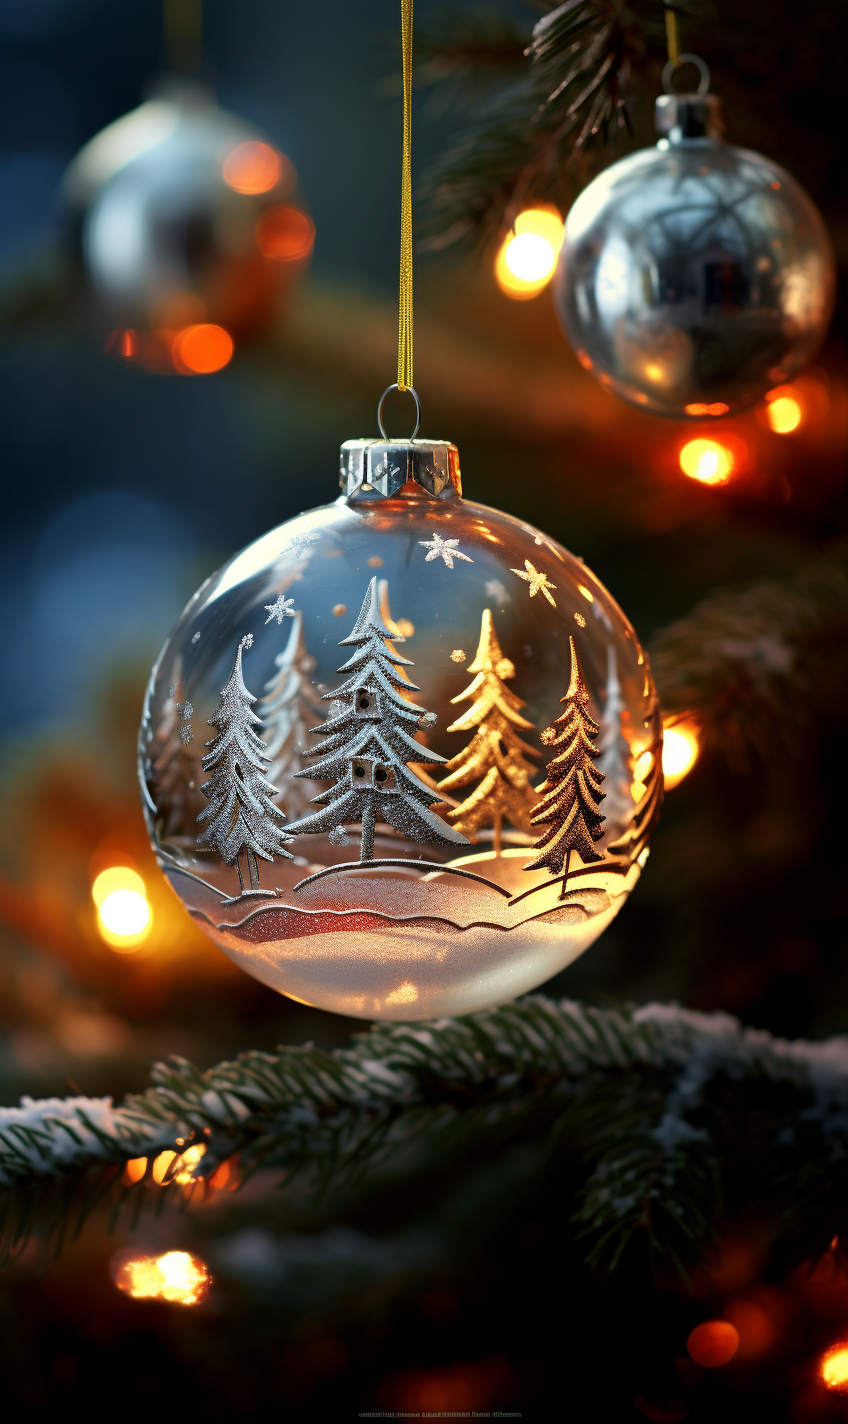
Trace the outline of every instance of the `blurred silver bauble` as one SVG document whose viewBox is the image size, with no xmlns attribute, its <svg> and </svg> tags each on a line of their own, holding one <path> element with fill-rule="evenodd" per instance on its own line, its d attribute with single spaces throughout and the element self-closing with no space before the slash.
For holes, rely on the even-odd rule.
<svg viewBox="0 0 848 1424">
<path fill-rule="evenodd" d="M 657 100 L 657 128 L 662 136 L 654 149 L 640 150 L 602 172 L 580 195 L 569 212 L 554 287 L 555 308 L 581 364 L 605 386 L 629 402 L 659 414 L 695 418 L 724 416 L 754 404 L 770 389 L 792 378 L 813 357 L 827 330 L 833 303 L 836 270 L 831 245 L 819 212 L 798 183 L 779 165 L 757 154 L 722 142 L 719 99 L 709 93 L 706 66 L 689 55 L 680 57 L 700 67 L 703 79 L 698 94 L 667 93 Z"/>
<path fill-rule="evenodd" d="M 187 344 L 183 362 L 179 334 L 199 326 L 220 327 L 235 341 L 260 331 L 274 318 L 280 298 L 310 256 L 314 234 L 312 221 L 293 198 L 298 178 L 290 161 L 253 127 L 218 106 L 209 90 L 187 80 L 172 80 L 146 102 L 99 133 L 81 150 L 66 174 L 64 192 L 75 226 L 86 283 L 101 318 L 112 328 L 120 353 L 149 365 L 188 371 L 203 369 L 203 336 Z"/>
</svg>

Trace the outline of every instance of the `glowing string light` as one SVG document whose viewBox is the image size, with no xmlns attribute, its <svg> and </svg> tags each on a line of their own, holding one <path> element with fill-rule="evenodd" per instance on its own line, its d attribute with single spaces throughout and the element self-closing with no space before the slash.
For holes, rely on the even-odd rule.
<svg viewBox="0 0 848 1424">
<path fill-rule="evenodd" d="M 135 1299 L 158 1299 L 186 1306 L 199 1304 L 208 1292 L 212 1279 L 205 1262 L 185 1251 L 171 1251 L 156 1257 L 119 1255 L 113 1259 L 112 1268 L 113 1279 L 118 1289 Z"/>
<path fill-rule="evenodd" d="M 502 244 L 495 261 L 495 275 L 502 292 L 515 299 L 524 299 L 534 296 L 544 288 L 554 275 L 565 227 L 556 209 L 535 208 L 526 210 L 517 217 L 513 228 Z"/>
<path fill-rule="evenodd" d="M 686 443 L 682 448 L 679 455 L 680 468 L 686 476 L 708 485 L 719 485 L 727 483 L 734 471 L 734 455 L 728 447 L 713 439 L 696 439 Z"/>
<path fill-rule="evenodd" d="M 819 1371 L 822 1381 L 828 1389 L 841 1393 L 848 1393 L 848 1342 L 843 1341 L 832 1346 L 821 1359 Z"/>
<path fill-rule="evenodd" d="M 790 434 L 799 429 L 803 421 L 804 412 L 796 393 L 791 386 L 780 386 L 767 394 L 766 418 L 770 428 L 774 433 L 783 435 Z"/>
<path fill-rule="evenodd" d="M 665 790 L 670 790 L 677 786 L 691 770 L 697 761 L 700 751 L 699 741 L 696 729 L 691 723 L 679 722 L 672 722 L 664 726 L 663 739 L 662 764 Z"/>
<path fill-rule="evenodd" d="M 152 924 L 152 915 L 143 879 L 131 867 L 117 866 L 101 872 L 93 882 L 91 894 L 98 911 L 98 928 L 102 938 L 114 949 L 125 952 L 134 950 L 148 937 Z"/>
</svg>

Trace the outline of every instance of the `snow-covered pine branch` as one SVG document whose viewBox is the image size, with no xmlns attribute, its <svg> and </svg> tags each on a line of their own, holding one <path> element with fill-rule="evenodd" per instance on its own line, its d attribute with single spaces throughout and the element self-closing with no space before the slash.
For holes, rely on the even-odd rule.
<svg viewBox="0 0 848 1424">
<path fill-rule="evenodd" d="M 633 1237 L 642 1237 L 654 1253 L 687 1265 L 720 1226 L 721 1209 L 755 1210 L 782 1243 L 807 1251 L 825 1247 L 848 1223 L 848 1040 L 793 1044 L 744 1027 L 725 1014 L 706 1015 L 657 1004 L 631 1009 L 597 1009 L 537 996 L 461 1019 L 374 1027 L 346 1049 L 329 1053 L 311 1046 L 247 1053 L 203 1073 L 179 1058 L 154 1068 L 152 1088 L 115 1109 L 107 1099 L 51 1100 L 0 1110 L 0 1212 L 6 1238 L 57 1227 L 80 1182 L 112 1176 L 111 1191 L 125 1197 L 145 1186 L 119 1187 L 119 1163 L 202 1140 L 207 1149 L 194 1174 L 206 1177 L 236 1152 L 245 1168 L 263 1165 L 349 1187 L 354 1175 L 364 1191 L 386 1171 L 399 1175 L 426 1160 L 452 1169 L 495 1153 L 527 1134 L 577 1155 L 583 1184 L 571 1206 L 591 1259 L 613 1263 Z M 51 1188 L 49 1222 L 40 1210 L 46 1186 Z"/>
</svg>

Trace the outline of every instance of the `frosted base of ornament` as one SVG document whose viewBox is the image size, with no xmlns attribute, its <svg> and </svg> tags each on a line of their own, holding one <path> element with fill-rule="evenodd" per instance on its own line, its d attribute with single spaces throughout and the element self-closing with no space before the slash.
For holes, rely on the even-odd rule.
<svg viewBox="0 0 848 1424">
<path fill-rule="evenodd" d="M 512 848 L 499 855 L 484 851 L 440 867 L 346 870 L 305 883 L 312 867 L 278 867 L 286 884 L 269 890 L 263 904 L 252 895 L 224 899 L 215 887 L 184 867 L 162 866 L 174 888 L 196 921 L 236 964 L 273 989 L 310 1006 L 353 1017 L 400 1021 L 461 1014 L 516 997 L 559 972 L 585 951 L 606 928 L 637 881 L 641 867 L 635 863 L 622 875 L 608 862 L 584 868 L 576 857 L 566 888 L 543 873 L 523 873 L 527 850 Z M 480 874 L 487 884 L 452 875 L 455 866 Z M 498 892 L 499 884 L 510 891 L 509 897 Z M 533 893 L 517 900 L 529 888 Z"/>
</svg>

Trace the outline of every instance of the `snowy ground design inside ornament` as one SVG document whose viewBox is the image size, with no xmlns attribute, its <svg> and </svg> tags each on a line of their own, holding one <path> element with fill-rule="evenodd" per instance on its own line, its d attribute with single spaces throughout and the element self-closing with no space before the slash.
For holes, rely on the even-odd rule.
<svg viewBox="0 0 848 1424">
<path fill-rule="evenodd" d="M 719 99 L 709 93 L 707 67 L 694 56 L 680 56 L 700 68 L 702 79 L 698 94 L 667 93 L 657 100 L 658 145 L 617 162 L 591 182 L 570 209 L 553 288 L 558 316 L 581 364 L 609 389 L 629 402 L 659 414 L 700 419 L 724 416 L 754 404 L 771 388 L 789 380 L 811 360 L 826 334 L 834 299 L 835 265 L 830 241 L 818 210 L 797 182 L 774 161 L 723 142 Z M 669 88 L 675 65 L 670 63 L 663 76 Z"/>
<path fill-rule="evenodd" d="M 141 777 L 149 829 L 162 868 L 191 915 L 234 961 L 267 984 L 303 1002 L 357 1017 L 406 1019 L 463 1012 L 507 999 L 540 984 L 583 952 L 613 918 L 638 879 L 661 797 L 661 721 L 648 666 L 631 627 L 609 594 L 579 560 L 530 525 L 461 497 L 458 451 L 448 441 L 350 440 L 341 449 L 341 498 L 273 530 L 227 563 L 195 596 L 169 638 L 150 680 L 140 740 Z M 184 707 L 192 708 L 194 736 L 181 739 Z"/>
</svg>

